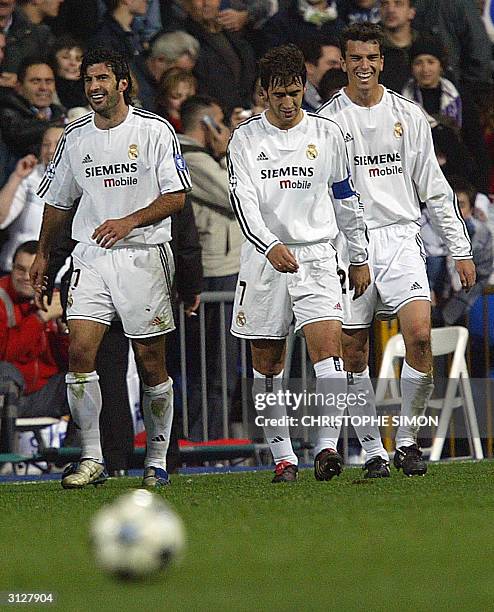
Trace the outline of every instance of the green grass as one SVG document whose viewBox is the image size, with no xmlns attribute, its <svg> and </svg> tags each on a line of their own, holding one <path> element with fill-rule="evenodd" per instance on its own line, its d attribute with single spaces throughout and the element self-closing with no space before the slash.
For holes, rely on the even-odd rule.
<svg viewBox="0 0 494 612">
<path fill-rule="evenodd" d="M 427 477 L 406 478 L 394 471 L 390 480 L 360 481 L 361 470 L 347 469 L 340 478 L 327 483 L 315 482 L 311 471 L 302 471 L 299 483 L 271 486 L 268 472 L 225 475 L 177 476 L 163 494 L 183 517 L 188 533 L 188 551 L 181 565 L 173 567 L 164 578 L 139 584 L 120 584 L 94 568 L 87 544 L 87 524 L 95 510 L 127 488 L 140 486 L 137 479 L 110 480 L 105 486 L 79 491 L 62 491 L 58 482 L 0 485 L 0 591 L 54 591 L 58 597 L 56 605 L 42 607 L 47 610 L 82 611 L 113 610 L 154 612 L 158 610 L 203 611 L 305 611 L 326 610 L 353 611 L 441 610 L 482 611 L 492 609 L 494 598 L 494 561 L 492 552 L 494 523 L 494 462 L 430 465 Z"/>
</svg>

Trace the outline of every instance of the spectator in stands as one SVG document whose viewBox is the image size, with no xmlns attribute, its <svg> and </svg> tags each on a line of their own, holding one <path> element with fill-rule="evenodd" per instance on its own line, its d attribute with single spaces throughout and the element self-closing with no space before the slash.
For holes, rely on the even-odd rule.
<svg viewBox="0 0 494 612">
<path fill-rule="evenodd" d="M 321 79 L 319 86 L 319 91 L 321 99 L 323 103 L 329 100 L 335 93 L 348 84 L 348 79 L 346 73 L 340 68 L 332 68 L 325 73 Z"/>
<path fill-rule="evenodd" d="M 41 147 L 40 164 L 32 154 L 24 157 L 17 162 L 16 168 L 5 185 L 0 191 L 0 229 L 8 228 L 8 241 L 3 245 L 0 255 L 0 271 L 11 271 L 13 256 L 18 246 L 29 240 L 34 240 L 38 238 L 41 227 L 44 203 L 36 194 L 38 188 L 48 164 L 52 158 L 57 144 L 63 132 L 63 127 L 48 127 L 43 136 Z"/>
<path fill-rule="evenodd" d="M 145 50 L 149 49 L 150 43 L 154 37 L 158 35 L 163 28 L 161 19 L 160 0 L 147 0 L 147 7 L 144 15 L 137 15 L 134 19 L 132 26 L 132 28 L 137 34 L 142 46 Z"/>
<path fill-rule="evenodd" d="M 0 87 L 14 87 L 17 80 L 17 75 L 14 73 L 4 72 L 4 63 L 6 43 L 6 37 L 4 32 L 0 31 Z"/>
<path fill-rule="evenodd" d="M 379 0 L 338 0 L 338 16 L 344 21 L 346 25 L 350 25 L 353 23 L 360 23 L 364 22 L 379 23 L 380 21 Z"/>
<path fill-rule="evenodd" d="M 191 72 L 177 68 L 171 68 L 163 74 L 158 85 L 156 99 L 155 103 L 156 113 L 165 118 L 171 123 L 177 133 L 183 132 L 180 113 L 180 109 L 184 101 L 196 93 L 197 81 Z"/>
<path fill-rule="evenodd" d="M 445 51 L 440 40 L 424 35 L 417 38 L 411 47 L 409 52 L 411 64 L 412 77 L 405 86 L 402 92 L 404 96 L 415 101 L 430 115 L 434 117 L 439 115 L 450 118 L 459 129 L 462 125 L 462 103 L 460 95 L 453 83 L 442 76 L 445 57 Z"/>
<path fill-rule="evenodd" d="M 270 48 L 289 43 L 293 43 L 299 46 L 318 35 L 328 40 L 333 39 L 345 25 L 343 20 L 339 18 L 336 4 L 336 0 L 291 0 L 287 7 L 282 9 L 267 21 L 263 28 L 264 44 L 263 52 Z"/>
<path fill-rule="evenodd" d="M 162 33 L 152 41 L 149 51 L 143 64 L 137 67 L 136 76 L 139 83 L 140 98 L 144 109 L 155 111 L 155 101 L 157 86 L 164 72 L 175 67 L 190 71 L 194 69 L 199 51 L 199 42 L 186 32 L 180 31 Z"/>
<path fill-rule="evenodd" d="M 482 292 L 488 281 L 493 269 L 493 251 L 492 236 L 485 222 L 480 221 L 474 217 L 474 205 L 476 197 L 476 190 L 472 185 L 462 179 L 449 180 L 456 194 L 461 213 L 464 220 L 472 243 L 473 259 L 477 272 L 476 284 L 468 293 L 463 290 L 453 267 L 450 274 L 452 294 L 445 305 L 442 312 L 445 323 L 451 325 L 456 323 L 467 314 L 471 307 Z"/>
<path fill-rule="evenodd" d="M 252 89 L 255 78 L 255 64 L 252 48 L 240 33 L 225 30 L 218 21 L 220 0 L 210 0 L 206 2 L 199 0 L 184 0 L 183 4 L 188 16 L 181 27 L 197 39 L 200 45 L 200 49 L 194 73 L 198 81 L 198 91 L 202 94 L 207 94 L 217 99 L 225 109 L 228 117 L 235 107 L 249 107 Z"/>
<path fill-rule="evenodd" d="M 11 152 L 18 158 L 31 153 L 37 155 L 45 129 L 50 125 L 57 124 L 64 120 L 65 112 L 63 108 L 53 103 L 55 92 L 55 78 L 52 68 L 42 60 L 34 58 L 26 58 L 19 67 L 18 80 L 15 91 L 5 90 L 0 93 L 0 123 L 3 140 Z"/>
<path fill-rule="evenodd" d="M 226 0 L 221 3 L 221 11 L 219 12 L 218 19 L 221 24 L 226 30 L 235 31 L 240 31 L 249 26 L 254 27 L 258 27 L 264 23 L 270 15 L 271 11 L 271 6 L 269 0 Z"/>
<path fill-rule="evenodd" d="M 39 310 L 34 303 L 34 291 L 30 283 L 29 272 L 34 261 L 38 244 L 35 240 L 20 245 L 15 254 L 12 273 L 0 279 L 0 381 L 14 383 L 16 391 L 9 401 L 17 403 L 18 416 L 25 417 L 46 416 L 59 417 L 69 414 L 65 388 L 65 374 L 68 350 L 68 338 L 65 325 L 61 322 L 62 310 L 59 292 L 55 292 L 45 311 Z"/>
<path fill-rule="evenodd" d="M 240 264 L 240 248 L 243 240 L 230 205 L 228 193 L 228 178 L 225 160 L 225 155 L 230 133 L 223 121 L 223 112 L 218 102 L 211 98 L 203 96 L 194 96 L 185 101 L 181 111 L 184 135 L 179 137 L 183 154 L 189 168 L 193 185 L 191 195 L 202 252 L 202 260 L 204 272 L 203 291 L 234 291 Z M 212 304 L 206 307 L 206 347 L 208 380 L 209 438 L 222 438 L 222 383 L 221 372 L 220 333 L 224 333 L 226 342 L 227 388 L 228 404 L 230 408 L 237 378 L 238 341 L 228 333 L 232 312 L 232 303 L 226 303 L 224 329 L 220 331 L 220 321 L 218 304 Z M 191 419 L 190 436 L 193 440 L 202 440 L 201 399 L 201 377 L 198 360 L 196 360 L 190 388 L 189 414 Z M 201 354 L 197 346 L 195 355 Z"/>
<path fill-rule="evenodd" d="M 19 8 L 30 23 L 38 25 L 42 24 L 46 18 L 55 18 L 58 14 L 63 0 L 17 0 Z"/>
<path fill-rule="evenodd" d="M 335 40 L 327 42 L 323 39 L 315 37 L 315 38 L 304 41 L 300 47 L 304 56 L 307 73 L 307 80 L 302 107 L 307 111 L 314 112 L 318 109 L 322 102 L 319 90 L 320 81 L 324 74 L 330 69 L 339 69 L 341 66 L 341 54 L 338 42 Z"/>
<path fill-rule="evenodd" d="M 131 27 L 136 16 L 145 15 L 147 8 L 147 0 L 133 0 L 131 3 L 126 0 L 104 0 L 107 10 L 102 19 L 96 31 L 90 40 L 89 47 L 103 47 L 116 51 L 124 57 L 129 64 L 131 69 L 134 70 L 143 51 L 143 48 L 138 36 Z"/>
<path fill-rule="evenodd" d="M 46 56 L 53 41 L 53 36 L 48 26 L 41 24 L 33 24 L 20 9 L 15 10 L 16 0 L 3 0 L 0 4 L 0 30 L 6 34 L 7 38 L 5 64 L 3 68 L 5 72 L 12 74 L 17 74 L 19 66 L 24 58 L 33 56 L 42 57 Z"/>
<path fill-rule="evenodd" d="M 80 43 L 68 36 L 63 36 L 55 40 L 50 61 L 55 71 L 55 77 L 56 93 L 60 104 L 68 110 L 75 107 L 87 107 L 87 100 L 84 93 L 83 83 L 80 77 L 80 69 L 83 53 L 83 49 Z"/>
<path fill-rule="evenodd" d="M 448 52 L 448 67 L 452 73 L 455 84 L 460 87 L 460 92 L 465 85 L 473 95 L 481 95 L 492 82 L 491 65 L 491 47 L 481 15 L 476 3 L 471 0 L 415 0 L 416 15 L 413 26 L 420 32 L 426 32 L 441 38 L 444 45 Z"/>
<path fill-rule="evenodd" d="M 384 47 L 384 67 L 379 79 L 384 86 L 397 92 L 401 92 L 411 74 L 409 54 L 410 48 L 419 34 L 412 27 L 412 23 L 415 16 L 414 0 L 381 0 L 380 6 L 381 20 L 385 36 Z"/>
</svg>

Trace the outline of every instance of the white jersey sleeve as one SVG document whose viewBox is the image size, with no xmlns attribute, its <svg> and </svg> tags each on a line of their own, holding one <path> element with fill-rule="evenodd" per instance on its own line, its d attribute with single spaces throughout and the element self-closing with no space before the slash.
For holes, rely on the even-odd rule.
<svg viewBox="0 0 494 612">
<path fill-rule="evenodd" d="M 364 211 L 358 195 L 355 190 L 351 179 L 345 143 L 341 129 L 337 129 L 339 137 L 335 138 L 334 148 L 332 152 L 333 166 L 332 178 L 334 182 L 330 184 L 338 227 L 346 237 L 349 252 L 350 264 L 361 265 L 367 262 L 368 256 L 367 246 L 368 246 L 367 230 L 364 218 Z"/>
<path fill-rule="evenodd" d="M 191 183 L 189 174 L 185 160 L 182 156 L 178 139 L 175 133 L 168 123 L 158 123 L 161 133 L 159 137 L 155 142 L 157 143 L 156 161 L 158 177 L 158 182 L 161 194 L 182 191 L 191 191 Z"/>
<path fill-rule="evenodd" d="M 52 160 L 47 167 L 43 178 L 38 189 L 38 196 L 45 199 L 46 203 L 56 208 L 69 210 L 73 205 L 75 200 L 82 195 L 82 189 L 77 183 L 71 166 L 68 152 L 69 148 L 67 143 L 66 134 L 64 133 L 57 146 Z"/>
<path fill-rule="evenodd" d="M 434 150 L 431 129 L 426 119 L 423 115 L 416 123 L 417 130 L 416 139 L 417 145 L 416 154 L 411 172 L 420 200 L 426 204 L 433 225 L 444 240 L 449 252 L 454 259 L 469 259 L 473 258 L 471 243 L 467 230 L 459 209 L 456 196 L 444 176 L 438 163 Z"/>
<path fill-rule="evenodd" d="M 227 161 L 229 180 L 230 203 L 235 214 L 241 230 L 244 235 L 256 248 L 260 252 L 266 255 L 277 244 L 282 242 L 268 228 L 262 217 L 256 189 L 247 170 L 248 165 L 242 158 L 243 147 L 237 132 L 234 132 L 229 144 L 227 154 Z"/>
</svg>

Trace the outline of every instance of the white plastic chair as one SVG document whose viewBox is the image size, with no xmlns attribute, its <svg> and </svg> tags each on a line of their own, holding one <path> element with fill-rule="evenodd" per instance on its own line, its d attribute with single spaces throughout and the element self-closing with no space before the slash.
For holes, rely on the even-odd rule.
<svg viewBox="0 0 494 612">
<path fill-rule="evenodd" d="M 469 334 L 466 328 L 459 326 L 432 329 L 432 353 L 434 357 L 453 353 L 452 363 L 448 375 L 448 381 L 444 398 L 431 399 L 428 404 L 429 408 L 440 410 L 440 418 L 431 449 L 422 449 L 426 453 L 430 453 L 430 461 L 436 461 L 440 459 L 449 423 L 455 408 L 463 408 L 464 416 L 471 454 L 475 459 L 483 459 L 483 454 L 474 403 L 467 366 L 465 359 L 465 353 Z M 395 405 L 401 402 L 399 381 L 396 377 L 395 364 L 396 359 L 405 357 L 405 347 L 402 334 L 397 334 L 388 341 L 385 349 L 376 389 L 376 406 L 383 406 Z"/>
</svg>

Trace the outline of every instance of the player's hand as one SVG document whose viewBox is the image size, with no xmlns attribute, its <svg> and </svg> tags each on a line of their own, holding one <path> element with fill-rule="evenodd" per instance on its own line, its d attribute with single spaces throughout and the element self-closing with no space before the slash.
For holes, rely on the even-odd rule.
<svg viewBox="0 0 494 612">
<path fill-rule="evenodd" d="M 30 270 L 30 278 L 31 284 L 35 292 L 35 303 L 38 309 L 45 311 L 46 309 L 43 298 L 48 284 L 48 279 L 46 272 L 48 265 L 48 258 L 42 254 L 38 253 L 35 258 Z"/>
<path fill-rule="evenodd" d="M 360 266 L 350 265 L 348 272 L 350 290 L 354 290 L 353 300 L 355 300 L 361 296 L 365 292 L 371 281 L 369 266 L 366 264 Z"/>
<path fill-rule="evenodd" d="M 124 218 L 118 219 L 108 219 L 94 230 L 92 237 L 98 244 L 100 246 L 104 248 L 110 248 L 119 240 L 127 236 L 135 227 L 134 222 L 125 216 Z"/>
<path fill-rule="evenodd" d="M 274 269 L 282 273 L 294 273 L 298 271 L 299 267 L 297 260 L 285 244 L 277 244 L 268 253 L 267 257 Z"/>
<path fill-rule="evenodd" d="M 43 321 L 47 322 L 53 320 L 59 319 L 63 313 L 63 309 L 61 303 L 60 292 L 56 290 L 53 294 L 50 304 L 45 296 L 43 296 L 43 302 L 44 308 L 39 309 L 38 314 Z"/>
<path fill-rule="evenodd" d="M 467 292 L 475 285 L 476 279 L 476 273 L 475 266 L 472 259 L 464 259 L 462 260 L 455 260 L 455 264 L 456 270 L 460 278 L 461 284 L 463 289 Z"/>
<path fill-rule="evenodd" d="M 18 178 L 23 179 L 31 174 L 35 167 L 37 163 L 37 158 L 33 154 L 29 154 L 18 161 L 14 171 Z"/>
</svg>

